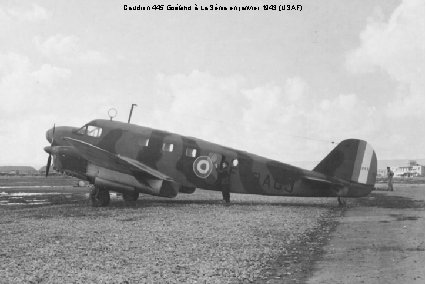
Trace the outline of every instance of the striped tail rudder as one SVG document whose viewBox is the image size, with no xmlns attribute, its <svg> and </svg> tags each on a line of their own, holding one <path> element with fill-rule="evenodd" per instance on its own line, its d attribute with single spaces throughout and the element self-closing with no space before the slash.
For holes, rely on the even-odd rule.
<svg viewBox="0 0 426 284">
<path fill-rule="evenodd" d="M 377 160 L 375 152 L 371 146 L 366 141 L 355 139 L 347 139 L 338 144 L 314 169 L 314 171 L 319 172 L 331 177 L 336 177 L 347 181 L 370 185 L 374 185 L 376 180 L 377 168 Z"/>
</svg>

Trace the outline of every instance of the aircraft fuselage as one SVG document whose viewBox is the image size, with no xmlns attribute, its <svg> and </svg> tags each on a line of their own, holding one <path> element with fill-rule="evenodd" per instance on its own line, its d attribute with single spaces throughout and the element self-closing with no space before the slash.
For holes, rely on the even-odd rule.
<svg viewBox="0 0 426 284">
<path fill-rule="evenodd" d="M 230 165 L 230 176 L 231 192 L 238 193 L 285 196 L 334 196 L 355 197 L 367 195 L 373 189 L 371 177 L 367 185 L 314 171 L 310 171 L 242 151 L 233 149 L 199 139 L 126 123 L 104 120 L 94 120 L 82 128 L 59 127 L 56 129 L 54 145 L 69 145 L 61 138 L 68 137 L 88 143 L 110 153 L 137 161 L 170 177 L 181 186 L 181 192 L 190 189 L 200 188 L 218 191 L 222 190 L 217 171 L 218 163 L 225 161 Z M 151 177 L 135 173 L 99 159 L 95 162 L 83 158 L 77 154 L 64 155 L 55 155 L 54 164 L 56 169 L 80 177 L 84 177 L 93 183 L 109 182 L 111 187 L 117 186 L 117 191 L 131 189 L 141 192 L 163 196 L 159 192 L 159 187 L 154 183 L 159 181 Z M 47 138 L 50 142 L 52 133 L 47 132 Z"/>
</svg>

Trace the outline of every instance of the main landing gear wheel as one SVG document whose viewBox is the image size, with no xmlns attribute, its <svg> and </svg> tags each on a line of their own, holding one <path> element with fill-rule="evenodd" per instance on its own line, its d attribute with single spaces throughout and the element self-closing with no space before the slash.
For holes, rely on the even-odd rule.
<svg viewBox="0 0 426 284">
<path fill-rule="evenodd" d="M 340 207 L 346 207 L 346 200 L 344 198 L 340 197 L 338 197 L 338 202 Z"/>
<path fill-rule="evenodd" d="M 130 192 L 132 193 L 127 192 L 126 193 L 122 193 L 122 197 L 124 201 L 128 202 L 135 201 L 137 200 L 139 196 L 139 192 Z"/>
<path fill-rule="evenodd" d="M 110 196 L 109 191 L 95 186 L 96 187 L 93 187 L 90 193 L 90 199 L 93 207 L 103 207 L 108 205 L 110 201 Z"/>
</svg>

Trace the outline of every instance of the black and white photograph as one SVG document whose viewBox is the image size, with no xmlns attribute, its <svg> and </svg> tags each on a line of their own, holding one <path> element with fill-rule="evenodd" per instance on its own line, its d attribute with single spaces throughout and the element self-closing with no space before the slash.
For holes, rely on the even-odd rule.
<svg viewBox="0 0 426 284">
<path fill-rule="evenodd" d="M 0 7 L 0 283 L 271 283 L 425 283 L 425 2 L 421 0 L 298 0 L 294 1 L 266 0 L 215 1 L 205 0 L 74 0 L 3 0 Z"/>
</svg>

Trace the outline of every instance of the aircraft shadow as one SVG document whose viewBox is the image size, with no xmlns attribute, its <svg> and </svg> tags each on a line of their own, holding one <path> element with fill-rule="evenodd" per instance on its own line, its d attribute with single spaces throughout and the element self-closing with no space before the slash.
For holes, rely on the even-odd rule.
<svg viewBox="0 0 426 284">
<path fill-rule="evenodd" d="M 322 203 L 308 202 L 310 201 L 302 202 L 290 202 L 286 201 L 282 202 L 276 201 L 272 202 L 264 201 L 234 201 L 227 205 L 220 200 L 205 200 L 201 199 L 185 200 L 175 200 L 171 199 L 167 200 L 158 200 L 142 199 L 137 201 L 131 202 L 127 202 L 120 200 L 112 201 L 108 207 L 111 208 L 130 208 L 132 207 L 137 208 L 156 207 L 160 206 L 165 207 L 179 207 L 195 205 L 209 205 L 213 207 L 249 207 L 266 206 L 289 207 L 300 207 L 323 208 L 329 208 L 338 207 L 337 200 L 331 199 L 329 201 Z"/>
<path fill-rule="evenodd" d="M 369 197 L 359 198 L 358 203 L 362 206 L 374 207 L 387 208 L 398 208 L 402 209 L 407 208 L 425 208 L 425 202 L 422 200 L 415 200 L 407 197 L 399 196 L 387 195 L 382 193 L 376 192 L 372 192 Z"/>
</svg>

